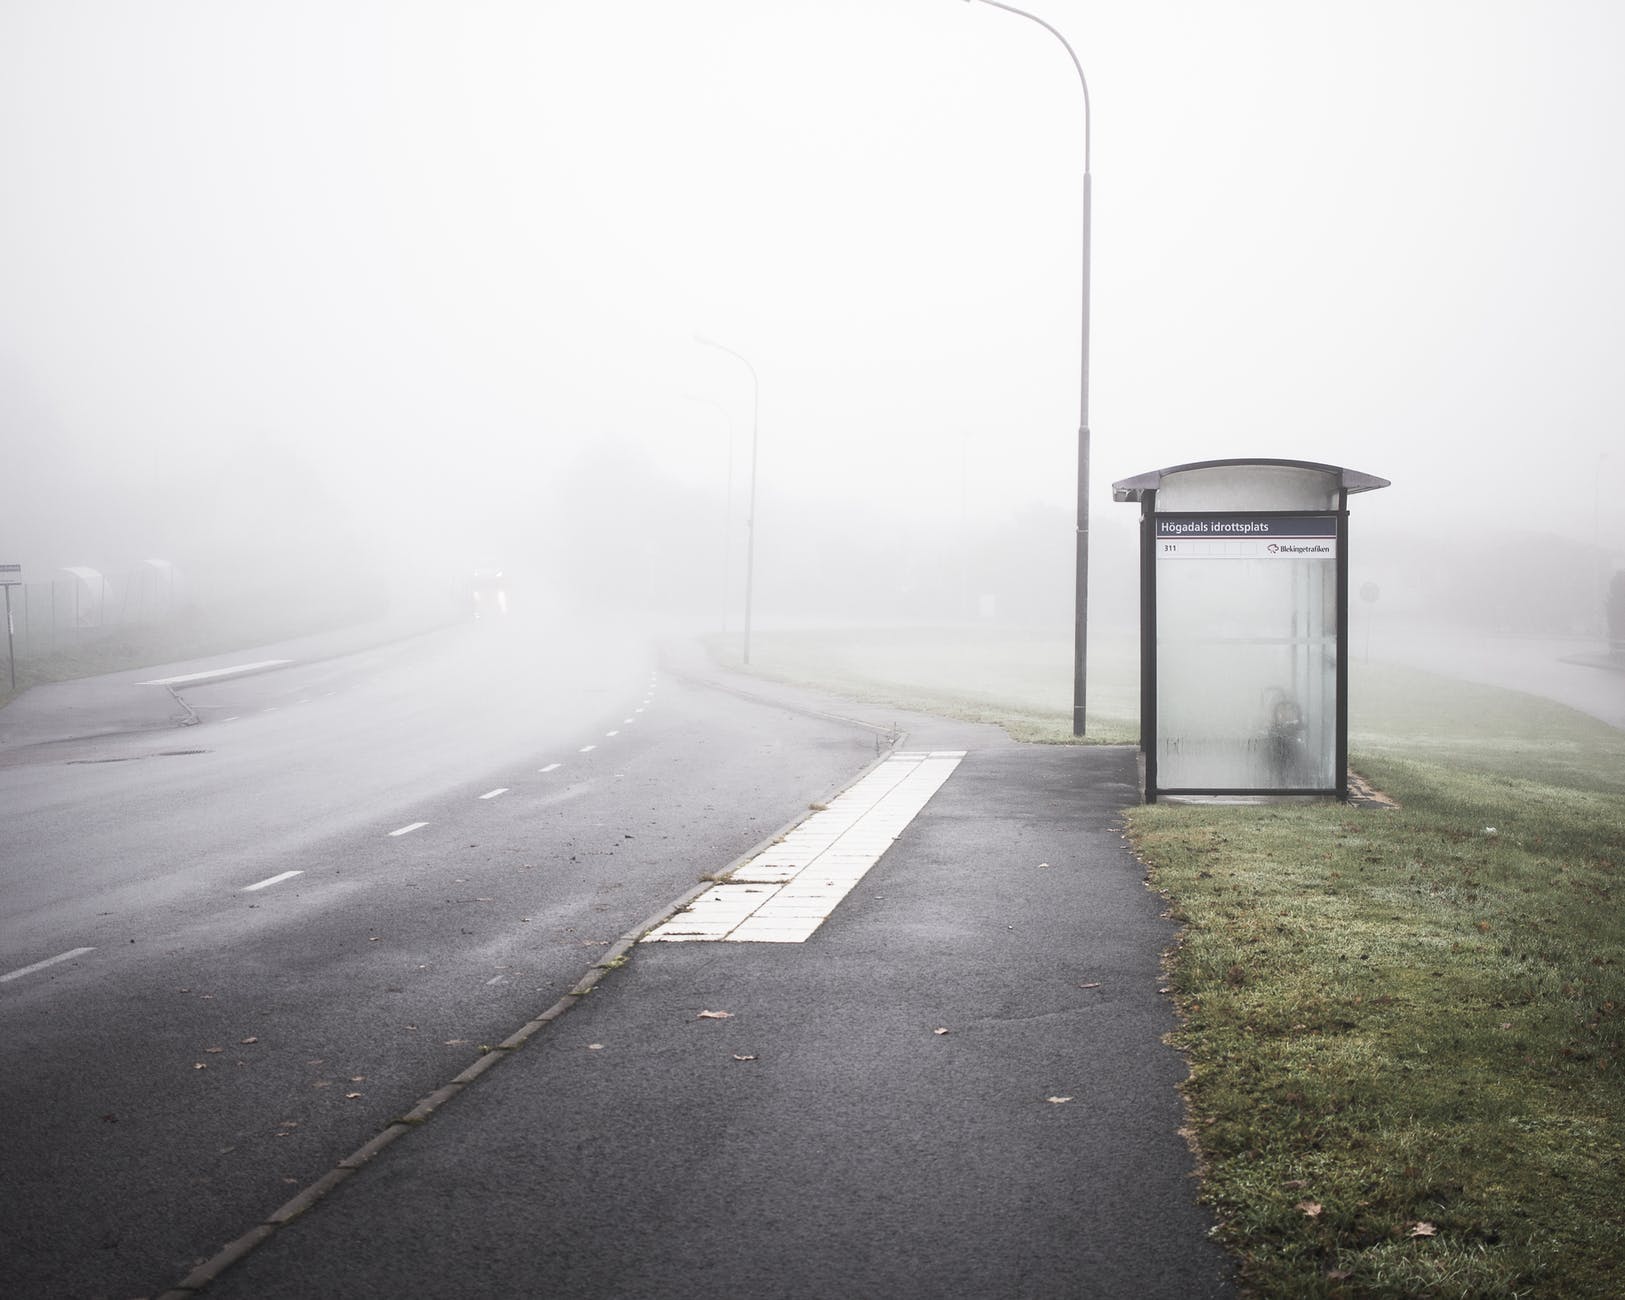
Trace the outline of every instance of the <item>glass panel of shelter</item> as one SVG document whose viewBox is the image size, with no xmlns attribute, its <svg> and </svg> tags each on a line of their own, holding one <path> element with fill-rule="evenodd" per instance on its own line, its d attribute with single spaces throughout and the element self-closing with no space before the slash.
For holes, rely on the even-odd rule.
<svg viewBox="0 0 1625 1300">
<path fill-rule="evenodd" d="M 1231 557 L 1222 560 L 1160 563 L 1157 584 L 1157 772 L 1162 789 L 1323 790 L 1335 785 L 1336 752 L 1335 715 L 1337 643 L 1336 558 L 1295 559 Z"/>
</svg>

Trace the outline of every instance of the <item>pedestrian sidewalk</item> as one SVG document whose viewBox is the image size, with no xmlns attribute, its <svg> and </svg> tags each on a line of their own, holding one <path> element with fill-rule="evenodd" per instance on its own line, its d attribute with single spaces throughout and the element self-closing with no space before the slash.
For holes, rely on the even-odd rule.
<svg viewBox="0 0 1625 1300">
<path fill-rule="evenodd" d="M 1185 1064 L 1163 1039 L 1176 1025 L 1159 964 L 1175 933 L 1121 837 L 1121 811 L 1138 799 L 1134 751 L 1119 747 L 1024 746 L 940 720 L 933 732 L 908 735 L 910 750 L 965 753 L 881 857 L 853 880 L 828 917 L 801 938 L 752 943 L 718 938 L 636 943 L 591 986 L 469 1082 L 431 1097 L 411 1128 L 335 1176 L 333 1192 L 273 1231 L 206 1286 L 212 1297 L 801 1297 L 1198 1297 L 1230 1294 L 1229 1274 L 1199 1205 L 1177 1089 Z M 786 707 L 823 708 L 832 702 L 785 689 L 735 682 Z M 884 729 L 886 711 L 849 707 L 863 725 Z M 820 875 L 816 855 L 794 869 Z"/>
<path fill-rule="evenodd" d="M 188 708 L 165 685 L 165 678 L 203 674 L 225 676 L 342 656 L 439 630 L 419 620 L 382 620 L 334 629 L 252 649 L 215 654 L 184 661 L 40 684 L 24 691 L 0 708 L 0 751 L 114 735 L 159 731 L 186 726 L 191 719 Z"/>
</svg>

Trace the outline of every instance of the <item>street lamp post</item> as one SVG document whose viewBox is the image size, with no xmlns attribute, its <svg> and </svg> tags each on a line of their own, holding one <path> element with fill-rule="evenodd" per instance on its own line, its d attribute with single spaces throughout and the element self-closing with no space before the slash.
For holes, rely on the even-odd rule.
<svg viewBox="0 0 1625 1300">
<path fill-rule="evenodd" d="M 1076 519 L 1073 735 L 1085 735 L 1087 636 L 1090 440 L 1089 407 L 1091 221 L 1091 188 L 1090 155 L 1091 115 L 1088 85 L 1076 53 L 1059 30 L 1040 17 L 999 0 L 979 1 L 1025 18 L 1041 26 L 1060 42 L 1073 63 L 1082 87 L 1084 116 L 1083 129 L 1081 321 L 1080 407 L 1078 432 L 1077 511 Z"/>
<path fill-rule="evenodd" d="M 753 398 L 750 481 L 747 520 L 747 546 L 742 661 L 746 665 L 750 664 L 754 562 L 754 534 L 756 515 L 757 466 L 759 420 L 759 380 L 754 367 L 747 358 L 730 348 L 697 332 L 694 336 L 696 342 L 724 352 L 741 362 L 750 373 L 753 383 Z"/>
<path fill-rule="evenodd" d="M 732 417 L 721 403 L 709 398 L 690 394 L 683 394 L 687 400 L 705 404 L 716 410 L 723 418 L 726 443 L 726 482 L 722 537 L 722 549 L 723 553 L 722 578 L 721 632 L 725 635 L 728 629 L 728 611 L 731 583 L 731 553 L 730 536 L 732 523 L 734 466 L 733 446 L 734 442 Z"/>
</svg>

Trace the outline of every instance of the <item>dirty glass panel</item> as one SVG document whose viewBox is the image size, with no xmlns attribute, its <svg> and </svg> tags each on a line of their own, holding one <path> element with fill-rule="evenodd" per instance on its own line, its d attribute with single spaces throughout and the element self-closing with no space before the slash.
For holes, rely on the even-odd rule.
<svg viewBox="0 0 1625 1300">
<path fill-rule="evenodd" d="M 1157 575 L 1157 783 L 1160 789 L 1329 790 L 1336 787 L 1336 559 L 1283 559 L 1273 557 L 1159 561 Z"/>
</svg>

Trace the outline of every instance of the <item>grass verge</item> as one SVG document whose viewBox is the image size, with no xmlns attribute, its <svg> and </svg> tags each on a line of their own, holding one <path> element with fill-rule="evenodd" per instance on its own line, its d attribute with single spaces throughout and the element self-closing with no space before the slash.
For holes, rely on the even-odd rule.
<svg viewBox="0 0 1625 1300">
<path fill-rule="evenodd" d="M 752 673 L 775 680 L 821 688 L 851 699 L 1004 727 L 1016 740 L 1073 744 L 1071 692 L 1073 648 L 1067 634 L 968 627 L 849 629 L 756 633 L 752 642 Z M 1093 649 L 1089 667 L 1088 740 L 1093 743 L 1134 743 L 1138 736 L 1138 652 L 1128 640 Z M 712 654 L 727 667 L 740 668 L 737 642 L 717 637 L 709 644 Z"/>
<path fill-rule="evenodd" d="M 1130 837 L 1184 930 L 1169 971 L 1184 1023 L 1176 1039 L 1192 1063 L 1186 1094 L 1204 1190 L 1250 1290 L 1264 1296 L 1617 1296 L 1625 1242 L 1625 926 L 1617 893 L 1625 849 L 1625 734 L 1542 700 L 1398 670 L 1366 674 L 1366 725 L 1353 762 L 1401 808 L 1152 806 L 1131 810 Z"/>
</svg>

